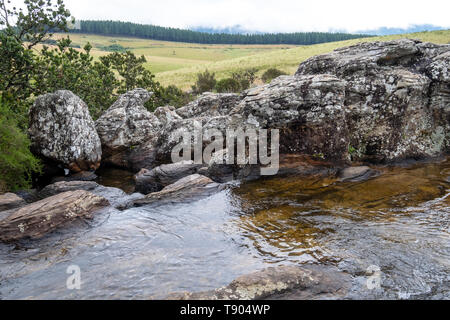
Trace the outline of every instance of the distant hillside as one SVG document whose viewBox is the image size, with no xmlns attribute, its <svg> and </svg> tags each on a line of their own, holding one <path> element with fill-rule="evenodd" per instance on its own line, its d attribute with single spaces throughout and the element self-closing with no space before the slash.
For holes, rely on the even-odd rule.
<svg viewBox="0 0 450 320">
<path fill-rule="evenodd" d="M 171 71 L 156 73 L 156 79 L 165 85 L 173 84 L 185 89 L 189 89 L 195 82 L 197 73 L 207 70 L 216 74 L 216 78 L 219 79 L 230 77 L 233 72 L 247 68 L 255 68 L 259 70 L 258 76 L 261 76 L 263 72 L 270 68 L 277 68 L 289 74 L 294 74 L 300 63 L 313 56 L 330 52 L 338 48 L 356 44 L 361 42 L 376 41 L 386 41 L 403 38 L 408 38 L 441 44 L 450 44 L 450 30 L 442 30 L 438 31 L 376 37 L 350 40 L 338 42 L 320 44 L 308 46 L 300 46 L 289 49 L 274 50 L 246 56 L 199 65 L 195 65 L 184 68 Z"/>
<path fill-rule="evenodd" d="M 120 36 L 129 36 L 157 40 L 209 44 L 282 44 L 307 45 L 339 41 L 366 37 L 368 35 L 339 33 L 324 33 L 318 32 L 296 33 L 255 34 L 210 33 L 149 25 L 145 25 L 127 22 L 109 21 L 97 21 L 88 20 L 80 22 L 80 29 L 70 31 L 77 33 Z"/>
</svg>

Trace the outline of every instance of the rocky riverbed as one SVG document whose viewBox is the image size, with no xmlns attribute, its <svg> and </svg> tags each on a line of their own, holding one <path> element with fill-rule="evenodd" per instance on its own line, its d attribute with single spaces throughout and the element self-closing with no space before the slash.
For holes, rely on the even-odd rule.
<svg viewBox="0 0 450 320">
<path fill-rule="evenodd" d="M 395 41 L 360 44 L 310 59 L 300 65 L 296 75 L 277 78 L 271 84 L 251 89 L 239 95 L 207 93 L 180 109 L 167 106 L 150 113 L 144 106 L 152 93 L 139 88 L 124 94 L 95 122 L 90 118 L 87 105 L 70 91 L 59 91 L 39 97 L 30 112 L 30 134 L 33 152 L 44 160 L 45 170 L 36 190 L 0 195 L 0 298 L 17 299 L 77 298 L 196 299 L 379 299 L 449 299 L 450 266 L 449 201 L 450 167 L 448 157 L 450 146 L 450 45 L 437 45 L 404 39 Z M 233 152 L 224 145 L 215 150 L 210 161 L 198 163 L 187 159 L 172 164 L 171 154 L 181 135 L 201 130 L 205 139 L 200 145 L 201 151 L 214 139 L 205 133 L 212 128 L 223 134 L 230 129 L 278 129 L 280 133 L 279 148 L 270 147 L 270 152 L 280 151 L 278 175 L 261 177 L 264 164 L 225 164 Z M 69 290 L 66 285 L 67 271 L 74 266 L 81 271 L 81 290 Z"/>
</svg>

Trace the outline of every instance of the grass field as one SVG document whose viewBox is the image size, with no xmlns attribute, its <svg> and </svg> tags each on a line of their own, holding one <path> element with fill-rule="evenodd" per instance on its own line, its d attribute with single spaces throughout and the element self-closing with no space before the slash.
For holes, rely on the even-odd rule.
<svg viewBox="0 0 450 320">
<path fill-rule="evenodd" d="M 386 41 L 395 39 L 406 38 L 418 39 L 424 41 L 442 44 L 450 44 L 450 30 L 408 34 L 358 39 L 307 46 L 273 45 L 209 45 L 158 41 L 120 37 L 110 37 L 93 35 L 71 34 L 70 37 L 75 45 L 83 46 L 89 41 L 93 47 L 92 53 L 96 58 L 109 53 L 101 48 L 114 44 L 119 44 L 137 54 L 146 56 L 148 62 L 147 67 L 156 75 L 156 79 L 164 85 L 174 84 L 183 89 L 189 89 L 196 79 L 196 74 L 207 69 L 216 73 L 216 78 L 220 79 L 228 76 L 234 71 L 247 68 L 257 68 L 260 74 L 272 67 L 278 68 L 290 74 L 294 74 L 300 63 L 313 56 L 329 52 L 341 47 L 369 41 Z M 55 35 L 56 39 L 64 35 Z"/>
</svg>

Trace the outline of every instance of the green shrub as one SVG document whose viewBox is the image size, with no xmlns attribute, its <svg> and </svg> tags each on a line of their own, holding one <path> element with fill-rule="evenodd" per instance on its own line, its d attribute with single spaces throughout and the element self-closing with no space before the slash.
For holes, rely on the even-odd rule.
<svg viewBox="0 0 450 320">
<path fill-rule="evenodd" d="M 264 73 L 261 78 L 264 83 L 269 83 L 274 79 L 282 75 L 287 75 L 286 73 L 280 70 L 275 68 L 270 68 L 272 69 L 269 69 L 265 72 Z"/>
<path fill-rule="evenodd" d="M 104 51 L 115 52 L 126 52 L 127 49 L 126 48 L 119 44 L 111 44 L 113 45 L 105 46 L 104 46 L 100 48 Z"/>
<path fill-rule="evenodd" d="M 173 85 L 169 85 L 168 87 L 163 87 L 161 86 L 157 92 L 154 92 L 155 107 L 152 111 L 158 107 L 163 106 L 169 105 L 178 108 L 183 106 L 187 104 L 192 101 L 194 97 L 190 94 L 183 91 L 177 87 Z"/>
<path fill-rule="evenodd" d="M 239 83 L 240 87 L 241 88 L 237 91 L 241 91 L 249 89 L 256 79 L 256 72 L 259 71 L 255 68 L 249 68 L 251 69 L 246 69 L 235 72 L 232 73 L 232 78 Z"/>
<path fill-rule="evenodd" d="M 0 191 L 15 191 L 19 189 L 26 189 L 31 187 L 31 177 L 33 173 L 38 173 L 42 170 L 39 160 L 34 157 L 30 151 L 30 142 L 27 136 L 23 131 L 19 129 L 15 115 L 8 106 L 0 101 Z"/>
<path fill-rule="evenodd" d="M 227 78 L 221 80 L 217 82 L 216 87 L 216 91 L 219 93 L 232 93 L 239 92 L 241 89 L 241 84 L 236 80 L 232 78 Z"/>
<path fill-rule="evenodd" d="M 200 94 L 206 92 L 211 92 L 215 87 L 217 82 L 215 78 L 215 73 L 210 73 L 207 69 L 205 72 L 197 74 L 197 79 L 196 83 L 192 88 L 193 92 L 196 94 Z"/>
</svg>

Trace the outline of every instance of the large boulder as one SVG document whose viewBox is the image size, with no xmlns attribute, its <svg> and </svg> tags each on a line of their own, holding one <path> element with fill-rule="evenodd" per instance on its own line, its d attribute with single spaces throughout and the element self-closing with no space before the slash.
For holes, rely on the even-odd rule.
<svg viewBox="0 0 450 320">
<path fill-rule="evenodd" d="M 203 93 L 199 98 L 185 106 L 176 110 L 177 114 L 186 119 L 188 118 L 203 117 L 210 117 L 223 116 L 228 114 L 231 110 L 240 100 L 240 96 L 232 93 L 223 94 L 207 93 Z"/>
<path fill-rule="evenodd" d="M 44 95 L 37 98 L 29 113 L 30 121 L 29 135 L 31 140 L 31 145 L 33 152 L 47 159 L 57 163 L 74 172 L 96 170 L 100 165 L 101 157 L 102 153 L 100 140 L 95 128 L 95 124 L 90 116 L 88 106 L 78 97 L 69 91 L 61 90 L 54 93 Z"/>
<path fill-rule="evenodd" d="M 0 241 L 9 242 L 26 238 L 38 239 L 42 237 L 46 234 L 78 218 L 91 218 L 96 211 L 104 207 L 109 205 L 108 201 L 104 198 L 85 191 L 80 190 L 62 193 L 26 206 L 16 211 L 0 222 Z"/>
<path fill-rule="evenodd" d="M 346 115 L 344 108 L 345 94 L 345 82 L 331 75 L 315 75 L 313 76 L 283 76 L 276 79 L 270 84 L 249 90 L 243 100 L 231 111 L 232 123 L 233 127 L 267 129 L 280 129 L 280 153 L 294 153 L 314 155 L 335 160 L 346 160 L 349 142 Z"/>
<path fill-rule="evenodd" d="M 343 106 L 346 116 L 349 135 L 348 140 L 353 158 L 378 162 L 387 162 L 413 158 L 425 158 L 438 156 L 448 151 L 450 143 L 450 135 L 448 126 L 450 119 L 450 83 L 449 69 L 450 45 L 439 45 L 404 39 L 395 41 L 366 43 L 339 49 L 331 53 L 314 57 L 301 64 L 296 74 L 299 77 L 323 74 L 332 74 L 345 83 L 345 100 Z"/>
<path fill-rule="evenodd" d="M 406 39 L 388 42 L 365 43 L 337 50 L 331 53 L 311 58 L 300 65 L 296 75 L 279 77 L 270 84 L 248 90 L 240 103 L 231 111 L 232 125 L 245 127 L 251 125 L 259 128 L 280 129 L 280 153 L 304 154 L 320 159 L 337 161 L 360 160 L 372 162 L 391 162 L 410 158 L 419 159 L 439 156 L 449 150 L 450 134 L 448 127 L 450 119 L 450 89 L 448 65 L 450 50 L 450 45 L 435 45 Z"/>
<path fill-rule="evenodd" d="M 160 128 L 160 123 L 157 117 L 143 106 L 150 98 L 152 94 L 143 89 L 136 89 L 120 96 L 116 102 L 96 121 L 96 129 L 100 137 L 104 155 L 104 162 L 123 167 L 129 167 L 128 159 L 130 154 L 134 148 L 153 138 L 155 138 Z"/>
</svg>

